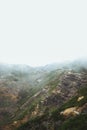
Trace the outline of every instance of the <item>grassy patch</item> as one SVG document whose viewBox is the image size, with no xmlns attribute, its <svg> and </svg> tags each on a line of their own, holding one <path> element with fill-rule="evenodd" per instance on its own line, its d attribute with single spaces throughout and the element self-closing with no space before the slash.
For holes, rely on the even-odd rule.
<svg viewBox="0 0 87 130">
<path fill-rule="evenodd" d="M 73 118 L 71 118 L 68 120 L 67 120 L 64 122 L 59 130 L 87 130 L 87 114 L 85 115 L 80 115 Z"/>
</svg>

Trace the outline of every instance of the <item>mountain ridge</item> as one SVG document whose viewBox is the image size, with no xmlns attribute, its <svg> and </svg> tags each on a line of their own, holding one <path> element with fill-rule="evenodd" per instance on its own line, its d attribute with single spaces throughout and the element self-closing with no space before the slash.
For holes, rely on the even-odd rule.
<svg viewBox="0 0 87 130">
<path fill-rule="evenodd" d="M 59 110 L 63 104 L 67 103 L 69 100 L 76 96 L 78 92 L 80 89 L 84 89 L 84 86 L 87 86 L 87 68 L 86 64 L 77 62 L 74 63 L 70 63 L 66 65 L 66 64 L 59 67 L 59 65 L 50 65 L 51 67 L 48 66 L 35 68 L 30 68 L 27 66 L 22 67 L 18 66 L 12 67 L 10 64 L 11 69 L 7 69 L 7 64 L 6 67 L 6 72 L 5 69 L 0 68 L 0 115 L 1 121 L 0 119 L 1 130 L 6 130 L 4 129 L 12 130 L 17 129 L 15 128 L 22 129 L 20 126 L 28 122 L 30 122 L 34 119 L 41 118 L 42 122 L 41 123 L 46 130 L 48 126 L 45 126 L 45 124 L 43 124 L 44 120 L 44 118 L 46 118 L 47 122 L 50 123 L 50 120 L 47 118 L 42 116 L 47 116 L 53 120 L 54 117 L 50 117 L 52 114 L 54 110 Z M 37 129 L 36 127 L 38 124 L 38 130 L 39 130 L 41 126 L 40 127 L 38 123 L 34 128 L 35 123 L 31 129 Z M 24 127 L 23 129 L 27 129 L 30 127 Z M 56 129 L 55 127 L 54 129 L 52 125 L 52 129 L 56 130 Z M 56 123 L 54 120 L 52 123 Z M 57 119 L 59 123 L 58 116 L 57 118 Z M 60 127 L 59 124 L 58 127 Z M 51 128 L 48 129 L 51 130 Z"/>
</svg>

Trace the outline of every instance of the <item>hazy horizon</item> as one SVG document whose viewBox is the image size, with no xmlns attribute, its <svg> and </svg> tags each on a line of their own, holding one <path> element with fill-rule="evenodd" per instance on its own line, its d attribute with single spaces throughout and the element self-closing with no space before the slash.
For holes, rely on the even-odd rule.
<svg viewBox="0 0 87 130">
<path fill-rule="evenodd" d="M 32 1 L 16 0 L 15 1 L 9 0 L 8 1 L 4 0 L 5 1 L 0 1 L 0 36 L 1 36 L 0 41 L 0 63 L 17 64 L 24 64 L 32 66 L 42 66 L 48 64 L 50 64 L 56 62 L 72 61 L 78 59 L 87 58 L 87 20 L 86 16 L 87 8 L 87 1 L 75 0 L 71 1 L 67 0 L 66 1 L 62 0 L 60 1 L 46 0 L 42 1 L 38 0 L 37 1 L 33 0 Z"/>
</svg>

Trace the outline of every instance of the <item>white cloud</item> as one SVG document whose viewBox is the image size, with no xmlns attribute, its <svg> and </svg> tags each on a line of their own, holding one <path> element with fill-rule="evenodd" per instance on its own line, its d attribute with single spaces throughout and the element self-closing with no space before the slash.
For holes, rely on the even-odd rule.
<svg viewBox="0 0 87 130">
<path fill-rule="evenodd" d="M 86 52 L 87 44 L 87 20 L 86 16 L 87 8 L 87 4 L 86 0 L 83 1 L 79 0 L 72 0 L 74 1 L 66 0 L 56 1 L 50 0 L 43 0 L 45 1 L 37 0 L 27 1 L 21 0 L 14 0 L 16 1 L 8 0 L 2 0 L 4 1 L 0 1 L 0 50 L 0 62 L 17 63 L 21 63 L 33 65 L 42 65 L 48 63 L 66 60 L 69 60 L 81 57 L 87 56 L 87 50 Z"/>
</svg>

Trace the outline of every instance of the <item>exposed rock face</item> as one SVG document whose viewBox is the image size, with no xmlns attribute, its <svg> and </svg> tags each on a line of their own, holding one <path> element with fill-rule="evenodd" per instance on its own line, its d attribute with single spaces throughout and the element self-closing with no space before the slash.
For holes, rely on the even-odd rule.
<svg viewBox="0 0 87 130">
<path fill-rule="evenodd" d="M 76 115 L 77 114 L 77 111 L 76 111 L 77 110 L 77 107 L 71 107 L 71 108 L 68 108 L 63 111 L 60 114 L 64 116 L 72 116 L 72 115 Z M 79 114 L 79 113 L 78 113 Z"/>
<path fill-rule="evenodd" d="M 60 107 L 63 103 L 67 101 L 75 95 L 77 94 L 77 90 L 80 88 L 84 87 L 87 83 L 86 80 L 87 82 L 87 75 L 82 74 L 73 72 L 72 71 L 70 72 L 66 72 L 57 80 L 60 81 L 50 95 L 51 96 L 46 97 L 43 103 L 45 106 L 55 106 Z M 80 96 L 78 100 L 84 99 L 83 98 L 83 96 Z"/>
<path fill-rule="evenodd" d="M 78 102 L 82 100 L 84 97 L 85 96 L 80 96 L 77 100 Z"/>
</svg>

